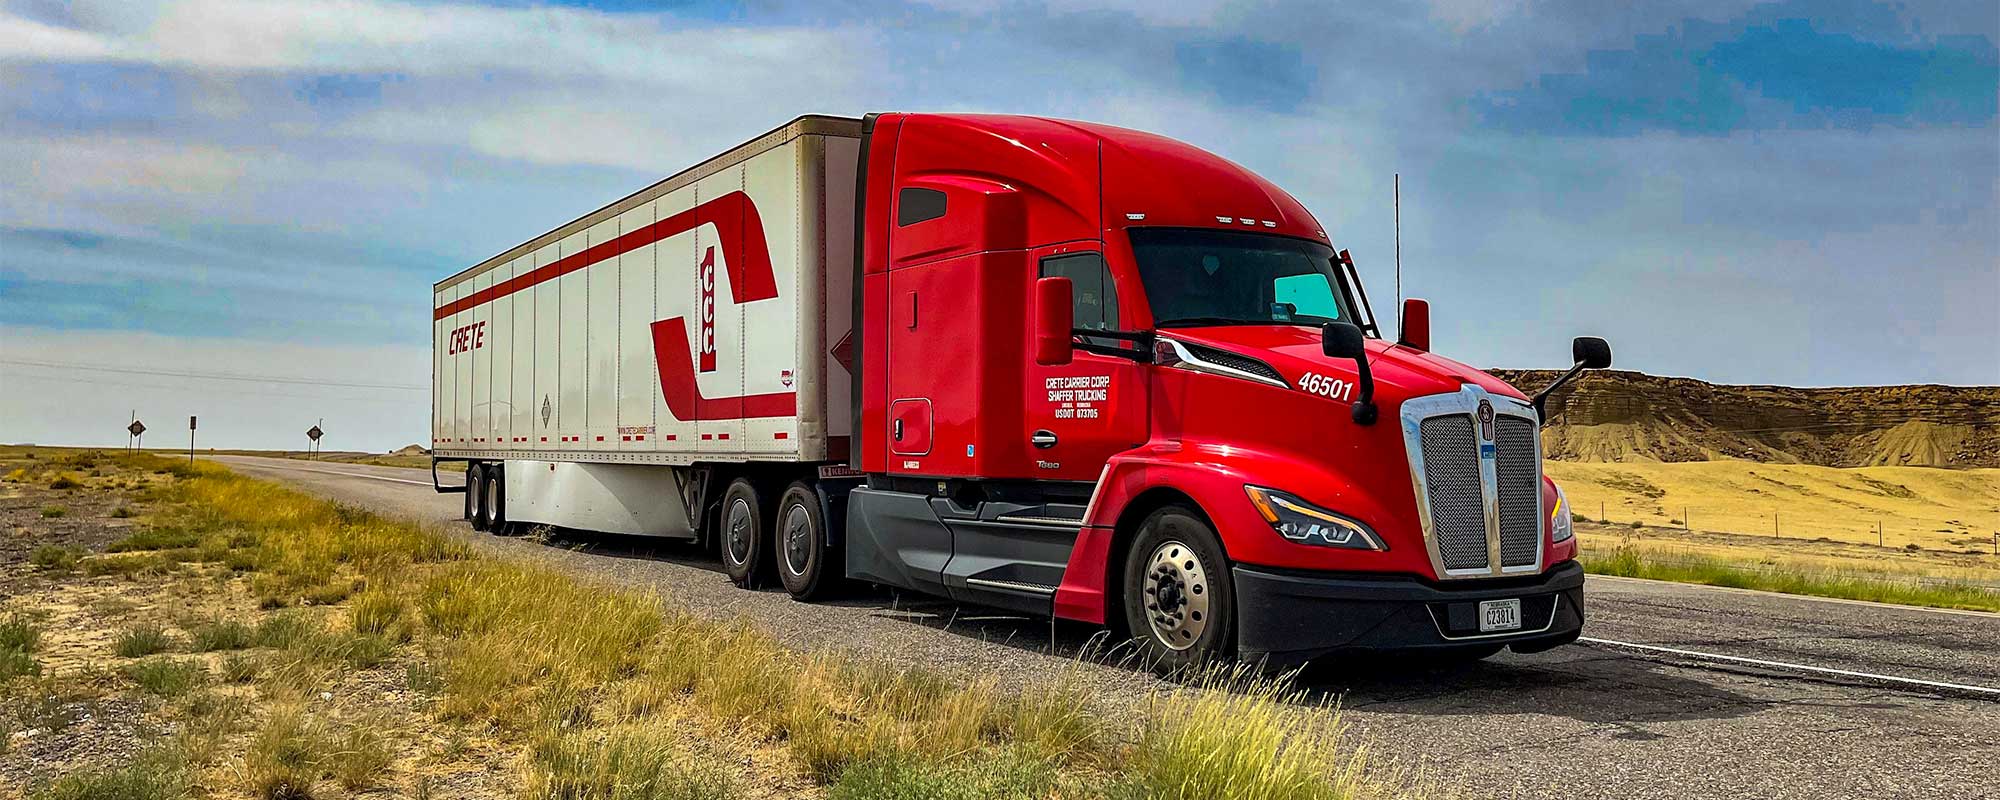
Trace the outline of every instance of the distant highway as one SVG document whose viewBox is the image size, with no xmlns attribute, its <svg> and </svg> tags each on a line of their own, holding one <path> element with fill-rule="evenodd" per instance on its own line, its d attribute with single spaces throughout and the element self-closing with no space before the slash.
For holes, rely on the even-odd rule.
<svg viewBox="0 0 2000 800">
<path fill-rule="evenodd" d="M 1466 797 L 1742 798 L 2000 798 L 2000 615 L 1919 609 L 1593 576 L 1588 584 L 1586 642 L 1526 657 L 1507 653 L 1465 668 L 1337 665 L 1313 671 L 1304 682 L 1315 695 L 1338 699 L 1357 736 L 1405 745 L 1372 749 L 1374 758 L 1413 768 Z M 1093 629 L 925 598 L 870 595 L 820 606 L 794 602 L 781 591 L 745 592 L 730 585 L 718 567 L 683 545 L 628 539 L 586 539 L 559 547 L 474 533 L 458 519 L 460 496 L 434 494 L 426 471 L 218 455 L 243 474 L 287 482 L 317 494 L 445 528 L 497 553 L 538 559 L 591 577 L 656 591 L 717 616 L 749 618 L 797 647 L 866 651 L 869 657 L 946 672 L 1024 682 L 1065 670 L 1092 641 Z M 1079 675 L 1108 706 L 1135 701 L 1159 682 L 1138 670 L 1087 664 Z"/>
</svg>

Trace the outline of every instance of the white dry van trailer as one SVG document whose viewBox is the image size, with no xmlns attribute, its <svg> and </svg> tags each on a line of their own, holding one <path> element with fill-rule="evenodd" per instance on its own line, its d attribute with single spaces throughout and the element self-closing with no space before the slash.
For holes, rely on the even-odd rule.
<svg viewBox="0 0 2000 800">
<path fill-rule="evenodd" d="M 466 510 L 480 529 L 539 524 L 626 534 L 695 538 L 702 509 L 715 507 L 714 472 L 787 474 L 816 463 L 823 478 L 844 474 L 852 421 L 848 353 L 859 120 L 809 115 L 464 270 L 434 286 L 434 453 L 438 459 L 470 461 Z M 818 501 L 820 519 L 833 512 Z"/>
</svg>

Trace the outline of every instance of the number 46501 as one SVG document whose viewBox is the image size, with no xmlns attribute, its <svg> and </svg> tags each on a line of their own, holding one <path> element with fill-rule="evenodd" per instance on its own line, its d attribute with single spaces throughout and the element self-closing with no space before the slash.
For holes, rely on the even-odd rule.
<svg viewBox="0 0 2000 800">
<path fill-rule="evenodd" d="M 1353 385 L 1345 380 L 1308 372 L 1299 379 L 1298 386 L 1303 391 L 1339 401 L 1350 401 Z"/>
</svg>

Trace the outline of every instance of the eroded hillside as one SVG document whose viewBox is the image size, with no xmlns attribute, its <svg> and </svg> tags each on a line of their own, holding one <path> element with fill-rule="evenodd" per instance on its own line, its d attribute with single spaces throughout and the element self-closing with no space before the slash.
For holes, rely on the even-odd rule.
<svg viewBox="0 0 2000 800">
<path fill-rule="evenodd" d="M 1587 374 L 1552 398 L 1553 424 L 1544 431 L 1545 450 L 1552 459 L 1605 462 L 1653 461 L 1676 462 L 1731 458 L 1773 463 L 1801 463 L 1843 467 L 1882 466 L 2000 467 L 2000 387 L 1961 387 L 1930 385 L 1822 388 L 1717 385 L 1697 380 L 1614 370 Z M 1501 370 L 1492 372 L 1530 394 L 1551 381 L 1557 373 L 1549 370 Z"/>
</svg>

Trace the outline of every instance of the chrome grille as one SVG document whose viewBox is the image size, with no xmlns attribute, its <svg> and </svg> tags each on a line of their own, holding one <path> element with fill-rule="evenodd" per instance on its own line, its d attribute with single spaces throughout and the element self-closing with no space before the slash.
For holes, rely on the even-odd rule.
<svg viewBox="0 0 2000 800">
<path fill-rule="evenodd" d="M 1476 384 L 1462 384 L 1458 391 L 1410 398 L 1401 403 L 1398 413 L 1425 544 L 1435 576 L 1441 579 L 1468 579 L 1533 573 L 1539 568 L 1544 546 L 1538 419 L 1531 405 L 1517 398 L 1492 394 Z"/>
<path fill-rule="evenodd" d="M 1464 415 L 1430 417 L 1422 422 L 1420 431 L 1425 487 L 1435 541 L 1445 568 L 1451 570 L 1486 568 L 1489 564 L 1487 536 L 1477 450 L 1471 417 Z"/>
<path fill-rule="evenodd" d="M 1522 418 L 1502 416 L 1496 419 L 1495 441 L 1501 565 L 1505 567 L 1535 565 L 1539 555 L 1540 520 L 1538 458 L 1534 423 Z"/>
</svg>

